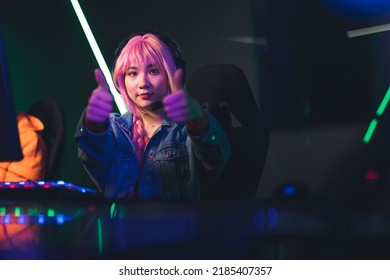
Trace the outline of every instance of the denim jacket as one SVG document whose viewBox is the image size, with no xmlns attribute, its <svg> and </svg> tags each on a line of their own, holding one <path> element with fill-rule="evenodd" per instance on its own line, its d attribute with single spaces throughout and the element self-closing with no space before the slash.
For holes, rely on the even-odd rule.
<svg viewBox="0 0 390 280">
<path fill-rule="evenodd" d="M 165 119 L 147 143 L 143 157 L 143 166 L 139 168 L 132 140 L 132 114 L 128 112 L 122 115 L 111 112 L 108 123 L 108 129 L 103 133 L 93 133 L 86 128 L 83 121 L 84 113 L 80 120 L 75 135 L 75 141 L 78 146 L 78 154 L 87 172 L 100 191 L 104 192 L 104 196 L 108 198 L 125 198 L 138 179 L 138 199 L 199 199 L 201 191 L 211 187 L 222 171 L 230 156 L 230 146 L 226 136 L 220 125 L 213 116 L 209 114 L 210 125 L 208 131 L 202 135 L 194 137 L 189 135 L 184 124 L 177 124 Z"/>
</svg>

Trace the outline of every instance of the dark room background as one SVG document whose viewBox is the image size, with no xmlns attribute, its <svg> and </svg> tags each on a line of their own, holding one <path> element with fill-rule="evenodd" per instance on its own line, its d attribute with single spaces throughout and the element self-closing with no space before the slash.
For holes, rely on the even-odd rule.
<svg viewBox="0 0 390 280">
<path fill-rule="evenodd" d="M 336 1 L 242 0 L 227 1 L 217 0 L 185 1 L 181 0 L 147 1 L 103 0 L 96 1 L 79 0 L 80 4 L 109 67 L 113 63 L 114 52 L 119 43 L 134 30 L 140 28 L 155 29 L 166 33 L 178 42 L 187 62 L 188 76 L 201 66 L 214 63 L 232 63 L 242 68 L 248 79 L 258 105 L 262 110 L 271 129 L 270 150 L 258 192 L 259 198 L 272 196 L 277 188 L 296 183 L 310 189 L 326 189 L 328 185 L 344 184 L 355 174 L 357 181 L 364 178 L 364 173 L 374 168 L 378 175 L 384 177 L 384 184 L 388 186 L 387 152 L 378 153 L 379 145 L 387 139 L 388 114 L 384 113 L 372 141 L 377 141 L 373 152 L 362 140 L 365 132 L 389 86 L 390 60 L 390 31 L 353 38 L 346 37 L 347 31 L 371 26 L 388 24 L 390 17 L 390 5 L 383 1 L 377 1 L 376 9 L 363 6 L 348 6 L 349 0 L 339 1 L 345 5 L 335 6 Z M 78 185 L 93 186 L 77 157 L 77 149 L 73 141 L 74 128 L 95 84 L 93 71 L 97 63 L 70 2 L 66 0 L 9 1 L 1 0 L 0 10 L 5 44 L 16 108 L 21 111 L 27 111 L 32 104 L 41 99 L 56 98 L 63 106 L 65 111 L 66 133 L 65 151 L 58 178 Z"/>
</svg>

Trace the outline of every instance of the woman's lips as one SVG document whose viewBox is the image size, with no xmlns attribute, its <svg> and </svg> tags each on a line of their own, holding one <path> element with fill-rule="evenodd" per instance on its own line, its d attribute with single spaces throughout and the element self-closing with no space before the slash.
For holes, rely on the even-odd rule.
<svg viewBox="0 0 390 280">
<path fill-rule="evenodd" d="M 140 93 L 138 96 L 143 99 L 148 99 L 154 94 L 147 92 L 149 93 Z"/>
</svg>

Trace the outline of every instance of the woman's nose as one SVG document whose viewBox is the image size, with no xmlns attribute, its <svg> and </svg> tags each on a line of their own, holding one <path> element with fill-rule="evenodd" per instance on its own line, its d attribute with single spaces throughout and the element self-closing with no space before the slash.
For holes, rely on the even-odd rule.
<svg viewBox="0 0 390 280">
<path fill-rule="evenodd" d="M 150 86 L 150 82 L 146 75 L 139 75 L 139 88 L 142 89 L 149 88 Z"/>
</svg>

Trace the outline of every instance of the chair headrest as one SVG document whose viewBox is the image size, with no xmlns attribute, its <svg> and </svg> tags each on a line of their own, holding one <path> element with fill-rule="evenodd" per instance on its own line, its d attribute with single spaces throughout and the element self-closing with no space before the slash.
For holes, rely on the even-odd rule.
<svg viewBox="0 0 390 280">
<path fill-rule="evenodd" d="M 210 111 L 222 106 L 228 106 L 229 109 L 238 120 L 238 121 L 242 122 L 249 118 L 252 119 L 260 114 L 260 112 L 246 76 L 240 67 L 232 64 L 211 64 L 203 67 L 195 71 L 190 78 L 187 84 L 187 88 L 190 95 L 197 99 L 202 104 L 207 104 Z"/>
</svg>

